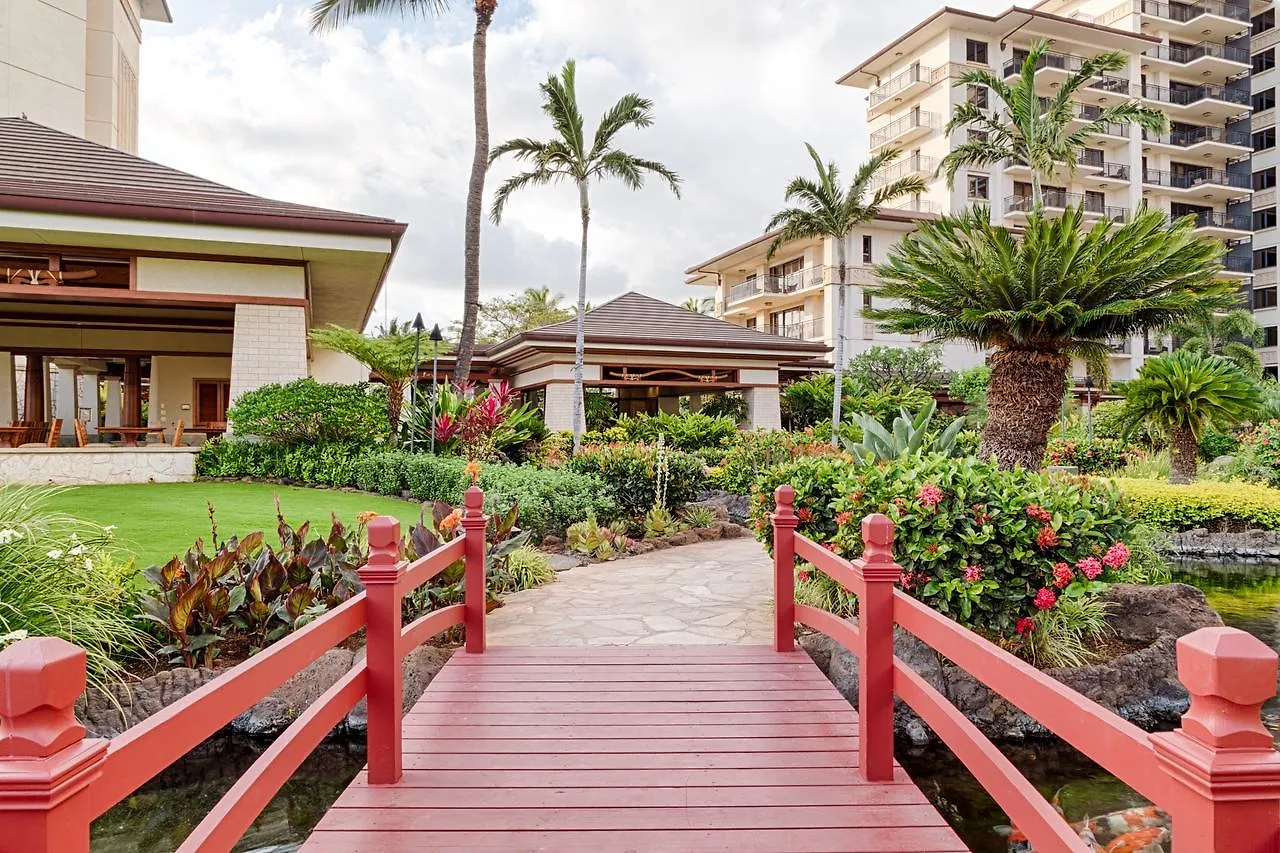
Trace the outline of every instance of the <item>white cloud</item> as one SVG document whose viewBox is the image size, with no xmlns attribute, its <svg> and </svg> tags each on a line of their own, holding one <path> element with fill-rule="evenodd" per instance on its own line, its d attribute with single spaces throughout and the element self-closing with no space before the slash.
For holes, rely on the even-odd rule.
<svg viewBox="0 0 1280 853">
<path fill-rule="evenodd" d="M 853 0 L 503 0 L 489 38 L 490 125 L 494 142 L 515 136 L 546 136 L 550 130 L 539 110 L 537 84 L 569 57 L 578 57 L 580 100 L 590 122 L 622 93 L 636 91 L 655 100 L 656 125 L 621 137 L 624 148 L 668 164 L 684 177 L 683 201 L 655 181 L 636 194 L 614 185 L 594 189 L 589 298 L 597 303 L 631 288 L 674 301 L 698 294 L 682 284 L 684 267 L 761 231 L 790 177 L 809 168 L 802 140 L 851 167 L 866 156 L 865 95 L 833 83 L 837 76 L 933 11 L 937 0 L 904 0 L 887 9 Z M 445 21 L 374 21 L 317 38 L 306 31 L 306 2 L 236 2 L 211 11 L 198 0 L 173 0 L 176 24 L 148 26 L 142 78 L 142 154 L 261 195 L 399 218 L 411 225 L 390 280 L 390 313 L 406 318 L 417 311 L 442 324 L 461 314 L 462 225 L 472 146 L 469 3 L 459 2 Z M 487 296 L 543 284 L 571 295 L 576 288 L 579 226 L 574 189 L 564 186 L 532 191 L 512 200 L 501 229 L 486 225 L 482 240 L 482 287 Z M 488 177 L 487 198 L 513 167 L 500 164 Z M 989 12 L 1000 4 L 984 0 L 973 5 Z"/>
</svg>

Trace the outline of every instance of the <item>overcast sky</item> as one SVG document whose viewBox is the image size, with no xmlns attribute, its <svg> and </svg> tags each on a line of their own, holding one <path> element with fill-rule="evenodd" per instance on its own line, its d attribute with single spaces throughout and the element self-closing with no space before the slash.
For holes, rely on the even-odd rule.
<svg viewBox="0 0 1280 853">
<path fill-rule="evenodd" d="M 635 193 L 610 185 L 594 191 L 588 299 L 598 303 L 631 289 L 677 302 L 707 292 L 683 285 L 683 269 L 760 233 L 792 176 L 810 170 L 803 141 L 852 170 L 866 155 L 865 92 L 835 85 L 836 78 L 938 8 L 939 0 L 502 0 L 489 37 L 489 110 L 492 140 L 550 134 L 539 108 L 537 84 L 570 57 L 578 60 L 579 97 L 589 124 L 624 92 L 637 92 L 655 101 L 654 127 L 626 132 L 619 141 L 631 153 L 665 162 L 685 180 L 681 201 L 656 181 Z M 396 218 L 410 224 L 388 285 L 390 313 L 406 320 L 417 311 L 442 326 L 461 315 L 463 219 L 473 139 L 471 111 L 471 2 L 455 0 L 452 11 L 437 19 L 369 19 L 321 38 L 309 34 L 302 0 L 169 0 L 176 23 L 146 25 L 141 79 L 141 152 L 144 156 L 264 196 Z M 564 186 L 528 191 L 510 202 L 501 228 L 486 223 L 482 236 L 482 294 L 486 297 L 544 285 L 571 298 L 576 288 L 579 228 L 574 189 Z M 486 211 L 494 189 L 513 168 L 500 163 L 487 179 Z M 1008 3 L 970 0 L 967 8 L 995 12 Z M 383 319 L 381 299 L 373 322 Z"/>
</svg>

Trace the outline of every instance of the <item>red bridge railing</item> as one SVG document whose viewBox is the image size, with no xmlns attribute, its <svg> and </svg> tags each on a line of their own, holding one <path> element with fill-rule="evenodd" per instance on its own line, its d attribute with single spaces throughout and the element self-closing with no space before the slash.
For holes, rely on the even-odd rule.
<svg viewBox="0 0 1280 853">
<path fill-rule="evenodd" d="M 395 518 L 378 517 L 369 522 L 369 561 L 359 572 L 365 591 L 112 740 L 88 739 L 74 715 L 74 704 L 86 687 L 86 655 L 80 648 L 57 638 L 27 638 L 0 651 L 0 853 L 88 853 L 91 822 L 325 653 L 364 628 L 367 656 L 310 705 L 269 747 L 182 844 L 180 853 L 229 851 L 316 745 L 364 698 L 368 697 L 368 767 L 370 784 L 392 784 L 401 778 L 402 664 L 405 655 L 430 637 L 455 626 L 464 626 L 466 653 L 484 652 L 486 522 L 482 492 L 474 486 L 466 492 L 463 535 L 411 564 L 400 559 L 400 524 Z M 465 603 L 437 610 L 402 628 L 401 599 L 460 559 L 465 560 Z"/>
<path fill-rule="evenodd" d="M 837 640 L 857 656 L 859 669 L 860 771 L 868 781 L 889 781 L 893 776 L 894 696 L 900 697 L 933 729 L 1026 835 L 1039 853 L 1080 853 L 1081 838 L 981 731 L 924 679 L 894 656 L 895 624 L 921 640 L 1172 815 L 1174 853 L 1280 853 L 1280 754 L 1261 720 L 1260 707 L 1277 692 L 1277 654 L 1253 636 L 1232 628 L 1204 628 L 1177 640 L 1177 673 L 1191 695 L 1191 706 L 1174 732 L 1149 734 L 895 588 L 901 572 L 892 555 L 894 524 L 884 515 L 869 515 L 862 521 L 863 557 L 848 562 L 796 532 L 793 488 L 784 485 L 775 491 L 774 542 L 776 607 L 775 644 L 778 651 L 793 651 L 796 621 Z M 814 565 L 859 598 L 858 625 L 823 610 L 794 602 L 794 571 L 797 557 Z"/>
</svg>

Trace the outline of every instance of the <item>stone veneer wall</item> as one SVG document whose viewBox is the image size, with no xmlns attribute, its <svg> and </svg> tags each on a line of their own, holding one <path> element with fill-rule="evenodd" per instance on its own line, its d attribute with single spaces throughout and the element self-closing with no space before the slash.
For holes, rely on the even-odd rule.
<svg viewBox="0 0 1280 853">
<path fill-rule="evenodd" d="M 244 393 L 272 383 L 286 383 L 308 376 L 306 319 L 304 308 L 296 306 L 237 304 L 235 311 L 231 373 L 231 397 L 233 401 Z"/>
<path fill-rule="evenodd" d="M 47 485 L 93 485 L 190 482 L 194 480 L 196 447 L 156 447 L 152 448 L 92 447 L 82 448 L 34 448 L 0 449 L 0 484 Z"/>
</svg>

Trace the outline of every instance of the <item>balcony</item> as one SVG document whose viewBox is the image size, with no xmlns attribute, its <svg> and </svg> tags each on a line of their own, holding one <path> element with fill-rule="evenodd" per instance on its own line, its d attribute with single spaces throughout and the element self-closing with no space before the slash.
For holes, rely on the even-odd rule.
<svg viewBox="0 0 1280 853">
<path fill-rule="evenodd" d="M 1073 174 L 1080 179 L 1090 178 L 1108 180 L 1128 180 L 1129 166 L 1105 161 L 1103 157 L 1103 151 L 1089 150 L 1082 153 L 1077 159 L 1075 170 L 1067 170 L 1063 164 L 1058 164 L 1054 173 L 1054 179 L 1065 179 Z M 1031 168 L 1022 161 L 1006 160 L 1004 164 L 1004 172 L 1014 179 L 1029 180 L 1031 175 Z"/>
<path fill-rule="evenodd" d="M 1228 256 L 1223 256 L 1222 261 L 1223 268 L 1222 272 L 1225 277 L 1236 278 L 1242 278 L 1252 275 L 1253 271 L 1252 257 Z"/>
<path fill-rule="evenodd" d="M 944 125 L 943 117 L 936 113 L 914 110 L 912 112 L 872 132 L 870 136 L 870 148 L 872 152 L 891 144 L 902 144 L 923 136 L 927 136 L 942 129 Z"/>
<path fill-rule="evenodd" d="M 1075 55 L 1047 51 L 1041 55 L 1036 65 L 1036 73 L 1046 70 L 1062 72 L 1064 76 L 1079 70 L 1082 66 L 1083 58 Z M 1003 65 L 1003 76 L 1007 79 L 1017 77 L 1021 73 L 1027 54 L 1020 50 L 1014 52 L 1014 56 Z"/>
<path fill-rule="evenodd" d="M 905 71 L 896 75 L 870 91 L 868 117 L 872 118 L 904 102 L 910 98 L 926 90 L 935 82 L 945 76 L 946 68 L 932 68 L 918 65 L 914 65 Z"/>
<path fill-rule="evenodd" d="M 1195 227 L 1197 232 L 1205 236 L 1211 236 L 1223 240 L 1236 238 L 1252 232 L 1252 217 L 1247 214 L 1232 214 L 1216 211 L 1205 211 L 1195 215 Z"/>
<path fill-rule="evenodd" d="M 1104 345 L 1109 352 L 1113 355 L 1128 355 L 1132 353 L 1132 343 L 1130 339 L 1110 337 L 1105 340 Z"/>
<path fill-rule="evenodd" d="M 1069 207 L 1083 207 L 1085 217 L 1095 219 L 1103 218 L 1115 222 L 1123 222 L 1127 220 L 1128 208 L 1111 206 L 1082 194 L 1049 189 L 1044 191 L 1044 207 L 1046 214 L 1060 213 Z M 1013 195 L 1005 198 L 1004 203 L 1005 216 L 1020 220 L 1025 218 L 1033 209 L 1033 201 L 1030 195 Z"/>
<path fill-rule="evenodd" d="M 902 200 L 891 203 L 885 206 L 885 209 L 938 214 L 942 212 L 940 206 L 930 200 L 917 197 L 913 197 L 906 200 Z"/>
<path fill-rule="evenodd" d="M 1250 57 L 1248 48 L 1239 44 L 1203 41 L 1193 44 L 1165 44 L 1156 46 L 1143 53 L 1143 68 L 1152 65 L 1162 65 L 1176 69 L 1175 73 L 1193 74 L 1198 77 L 1205 76 L 1227 78 L 1243 70 L 1247 71 L 1250 65 Z"/>
<path fill-rule="evenodd" d="M 1200 200 L 1225 202 L 1253 192 L 1251 175 L 1230 173 L 1223 170 L 1204 167 L 1198 167 L 1177 172 L 1149 169 L 1143 169 L 1143 183 L 1149 186 L 1156 186 L 1180 193 L 1194 193 Z"/>
<path fill-rule="evenodd" d="M 790 294 L 806 288 L 823 284 L 825 275 L 825 268 L 820 266 L 802 270 L 782 276 L 776 275 L 757 276 L 732 287 L 726 304 L 730 305 L 766 295 L 777 296 Z"/>
<path fill-rule="evenodd" d="M 808 341 L 819 340 L 825 338 L 824 317 L 816 317 L 797 322 L 782 324 L 770 324 L 767 331 L 771 334 L 791 339 Z"/>
<path fill-rule="evenodd" d="M 1176 129 L 1167 134 L 1157 136 L 1143 130 L 1144 150 L 1150 146 L 1158 146 L 1175 149 L 1188 155 L 1201 155 L 1205 157 L 1215 157 L 1225 160 L 1239 157 L 1252 150 L 1251 140 L 1248 133 L 1216 127 L 1195 127 Z"/>
<path fill-rule="evenodd" d="M 1222 39 L 1237 33 L 1247 26 L 1251 17 L 1248 3 L 1219 2 L 1215 0 L 1202 0 L 1192 3 L 1169 3 L 1152 0 L 1139 0 L 1137 11 L 1145 17 L 1159 19 L 1155 26 L 1168 31 L 1170 35 L 1181 41 L 1209 36 Z"/>
<path fill-rule="evenodd" d="M 1141 87 L 1141 97 L 1160 104 L 1173 120 L 1188 118 L 1198 122 L 1204 121 L 1223 122 L 1249 110 L 1250 94 L 1248 88 L 1227 87 L 1215 84 L 1204 84 L 1172 88 L 1148 84 Z"/>
<path fill-rule="evenodd" d="M 918 176 L 927 181 L 935 175 L 939 166 L 939 159 L 924 155 L 913 155 L 903 160 L 895 163 L 877 173 L 871 184 L 873 190 L 907 177 Z"/>
</svg>

